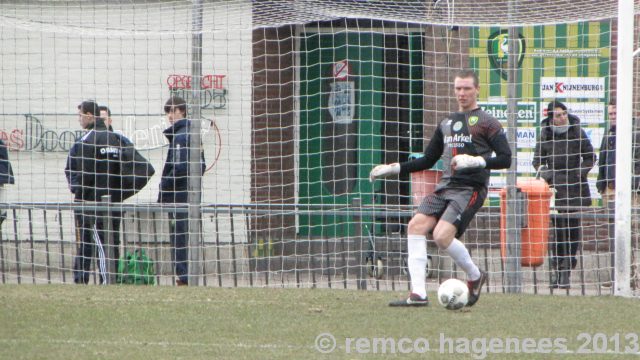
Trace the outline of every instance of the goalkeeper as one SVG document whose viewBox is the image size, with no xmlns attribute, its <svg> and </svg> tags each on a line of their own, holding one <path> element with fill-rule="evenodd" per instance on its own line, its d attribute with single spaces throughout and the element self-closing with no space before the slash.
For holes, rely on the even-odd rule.
<svg viewBox="0 0 640 360">
<path fill-rule="evenodd" d="M 414 172 L 429 169 L 440 159 L 451 166 L 446 166 L 442 177 L 434 192 L 423 199 L 415 214 L 408 224 L 408 265 L 411 282 L 411 292 L 408 298 L 391 302 L 389 306 L 428 306 L 425 282 L 427 259 L 426 235 L 431 233 L 438 247 L 448 254 L 459 267 L 465 271 L 468 280 L 469 294 L 468 306 L 473 306 L 478 300 L 482 288 L 489 275 L 477 267 L 465 246 L 459 239 L 462 235 L 475 214 L 482 206 L 487 194 L 487 189 L 491 169 L 502 169 L 509 168 L 511 163 L 511 150 L 500 122 L 478 107 L 479 81 L 477 74 L 470 70 L 462 70 L 456 74 L 454 81 L 454 91 L 458 105 L 458 112 L 452 113 L 440 122 L 424 153 L 424 157 L 403 163 L 397 163 L 376 166 L 370 173 L 371 182 L 381 177 Z"/>
</svg>

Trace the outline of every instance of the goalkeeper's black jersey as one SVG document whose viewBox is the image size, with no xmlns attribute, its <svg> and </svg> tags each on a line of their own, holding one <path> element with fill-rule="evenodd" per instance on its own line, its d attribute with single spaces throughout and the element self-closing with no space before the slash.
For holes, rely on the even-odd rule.
<svg viewBox="0 0 640 360">
<path fill-rule="evenodd" d="M 401 172 L 405 173 L 429 169 L 441 158 L 444 166 L 443 176 L 436 189 L 449 185 L 480 186 L 489 186 L 490 169 L 501 169 L 508 168 L 511 163 L 511 152 L 503 128 L 499 121 L 479 108 L 466 112 L 458 112 L 452 113 L 440 122 L 430 142 L 426 148 L 424 157 L 401 164 Z M 473 156 L 482 156 L 486 161 L 486 168 L 468 169 L 453 171 L 450 164 L 453 157 L 460 154 L 467 154 Z"/>
</svg>

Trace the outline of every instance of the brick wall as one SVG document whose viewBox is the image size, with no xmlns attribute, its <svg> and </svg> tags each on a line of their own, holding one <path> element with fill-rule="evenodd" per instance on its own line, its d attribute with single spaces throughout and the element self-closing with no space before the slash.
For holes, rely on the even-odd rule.
<svg viewBox="0 0 640 360">
<path fill-rule="evenodd" d="M 294 151 L 295 124 L 294 101 L 295 56 L 294 51 L 293 27 L 286 26 L 278 28 L 259 29 L 253 30 L 253 83 L 251 153 L 251 199 L 252 203 L 285 204 L 293 204 L 295 199 Z M 278 237 L 284 234 L 271 233 L 272 231 L 294 233 L 295 220 L 293 216 L 255 216 L 252 222 L 252 230 L 269 230 L 269 237 Z"/>
<path fill-rule="evenodd" d="M 424 133 L 425 139 L 430 139 L 438 122 L 451 112 L 457 110 L 457 105 L 453 92 L 453 79 L 458 70 L 468 67 L 468 29 L 462 28 L 452 31 L 444 26 L 428 26 L 424 28 L 425 33 L 424 81 Z"/>
</svg>

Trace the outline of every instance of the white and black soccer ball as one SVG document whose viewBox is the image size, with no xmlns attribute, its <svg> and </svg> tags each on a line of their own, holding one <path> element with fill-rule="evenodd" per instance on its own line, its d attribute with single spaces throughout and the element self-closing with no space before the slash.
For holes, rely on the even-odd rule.
<svg viewBox="0 0 640 360">
<path fill-rule="evenodd" d="M 439 287 L 437 295 L 439 303 L 448 310 L 458 310 L 464 307 L 468 301 L 469 292 L 467 284 L 460 280 L 452 278 L 445 281 Z"/>
</svg>

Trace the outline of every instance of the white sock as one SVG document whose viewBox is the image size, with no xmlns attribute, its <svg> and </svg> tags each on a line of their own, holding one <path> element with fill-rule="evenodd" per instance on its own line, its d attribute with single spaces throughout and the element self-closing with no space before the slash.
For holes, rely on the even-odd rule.
<svg viewBox="0 0 640 360">
<path fill-rule="evenodd" d="M 425 283 L 427 259 L 426 237 L 422 235 L 408 235 L 408 268 L 410 275 L 412 292 L 424 298 L 427 296 Z"/>
<path fill-rule="evenodd" d="M 463 243 L 458 240 L 459 239 L 454 238 L 449 247 L 445 250 L 458 266 L 464 270 L 469 280 L 474 281 L 480 278 L 480 271 L 471 258 L 469 253 Z"/>
</svg>

